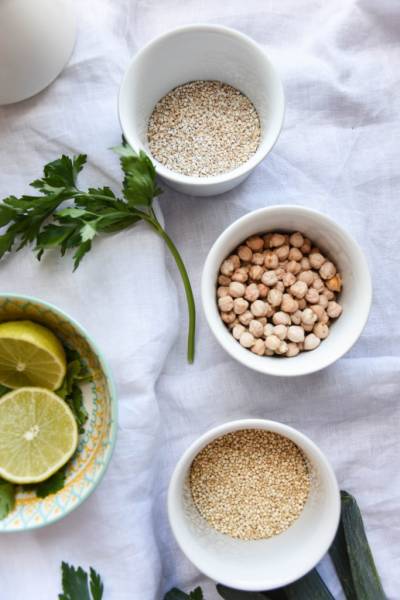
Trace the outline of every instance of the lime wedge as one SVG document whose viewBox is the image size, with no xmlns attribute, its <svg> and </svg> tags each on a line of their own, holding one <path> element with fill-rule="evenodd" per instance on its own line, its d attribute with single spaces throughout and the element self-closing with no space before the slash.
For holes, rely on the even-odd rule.
<svg viewBox="0 0 400 600">
<path fill-rule="evenodd" d="M 46 389 L 31 387 L 26 387 L 8 393 L 0 398 L 0 477 L 17 484 L 37 483 L 46 480 L 64 465 L 71 457 L 76 449 L 78 441 L 78 432 L 75 419 L 68 405 L 57 395 Z"/>
<path fill-rule="evenodd" d="M 39 324 L 29 321 L 11 321 L 0 324 L 0 384 L 13 389 L 26 386 L 36 386 L 54 390 L 58 389 L 62 384 L 66 371 L 66 359 L 64 350 L 61 343 L 51 331 Z"/>
</svg>

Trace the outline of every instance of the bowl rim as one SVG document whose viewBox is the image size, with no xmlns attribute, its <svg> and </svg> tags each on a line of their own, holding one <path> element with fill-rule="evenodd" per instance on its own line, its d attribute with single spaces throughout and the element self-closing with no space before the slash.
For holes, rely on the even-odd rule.
<svg viewBox="0 0 400 600">
<path fill-rule="evenodd" d="M 336 534 L 340 518 L 341 505 L 339 485 L 333 468 L 328 459 L 316 443 L 309 437 L 297 429 L 284 423 L 268 419 L 256 418 L 246 418 L 229 421 L 213 427 L 195 439 L 179 458 L 171 475 L 167 493 L 167 510 L 170 526 L 178 546 L 188 559 L 208 577 L 229 587 L 235 587 L 244 591 L 272 590 L 296 581 L 313 569 L 328 551 Z M 311 560 L 304 560 L 304 565 L 288 578 L 276 581 L 271 588 L 271 582 L 266 580 L 260 583 L 261 579 L 255 583 L 240 579 L 223 580 L 212 568 L 200 569 L 191 550 L 182 538 L 176 526 L 174 511 L 176 504 L 175 496 L 181 492 L 177 481 L 189 467 L 194 458 L 202 448 L 215 439 L 230 432 L 248 428 L 262 429 L 268 431 L 272 431 L 291 439 L 294 443 L 298 443 L 312 449 L 315 459 L 325 471 L 334 491 L 332 498 L 334 505 L 334 510 L 330 515 L 331 519 L 329 525 L 331 531 L 325 542 Z"/>
<path fill-rule="evenodd" d="M 202 187 L 212 184 L 223 184 L 250 173 L 254 168 L 260 164 L 271 151 L 280 137 L 285 117 L 285 97 L 282 82 L 276 69 L 261 45 L 249 36 L 236 29 L 222 25 L 202 23 L 179 26 L 152 39 L 136 52 L 131 59 L 126 69 L 121 82 L 118 95 L 118 115 L 121 128 L 128 142 L 136 151 L 144 148 L 135 149 L 135 144 L 131 144 L 130 136 L 126 132 L 124 125 L 123 104 L 126 89 L 129 84 L 129 80 L 137 62 L 151 49 L 172 37 L 183 33 L 212 31 L 233 37 L 250 46 L 262 56 L 274 80 L 274 86 L 279 94 L 279 113 L 277 110 L 277 119 L 278 125 L 275 137 L 265 148 L 262 152 L 258 153 L 258 149 L 247 161 L 235 169 L 218 175 L 201 177 L 189 176 L 170 170 L 152 156 L 150 152 L 146 152 L 154 163 L 158 174 L 165 179 L 180 184 L 188 184 L 194 186 Z"/>
<path fill-rule="evenodd" d="M 263 207 L 249 212 L 232 222 L 216 239 L 208 252 L 203 268 L 201 279 L 201 295 L 203 311 L 208 325 L 217 341 L 230 356 L 245 366 L 263 374 L 281 377 L 293 377 L 307 375 L 321 370 L 329 366 L 344 356 L 358 340 L 368 320 L 372 302 L 372 282 L 369 267 L 364 252 L 356 240 L 340 225 L 329 216 L 317 210 L 294 204 L 264 206 Z M 214 270 L 213 265 L 220 250 L 231 233 L 236 231 L 259 215 L 278 213 L 294 213 L 305 215 L 312 215 L 319 218 L 346 238 L 363 267 L 364 282 L 366 287 L 363 304 L 360 309 L 361 319 L 358 327 L 348 339 L 344 341 L 340 351 L 321 362 L 309 361 L 308 366 L 290 370 L 289 372 L 277 372 L 274 362 L 268 359 L 274 357 L 256 357 L 246 349 L 242 348 L 232 336 L 228 337 L 222 334 L 223 330 L 214 325 L 214 317 L 210 310 L 211 300 L 208 292 L 209 280 Z M 257 358 L 267 359 L 259 362 Z M 255 229 L 254 234 L 261 232 Z M 211 299 L 215 303 L 215 296 Z"/>
<path fill-rule="evenodd" d="M 102 353 L 93 339 L 80 324 L 63 310 L 50 302 L 29 295 L 16 293 L 0 292 L 0 298 L 7 298 L 21 300 L 38 304 L 58 314 L 73 326 L 78 332 L 88 343 L 93 350 L 99 360 L 100 366 L 108 385 L 111 403 L 111 420 L 109 432 L 110 437 L 109 442 L 109 451 L 102 468 L 96 479 L 88 490 L 86 494 L 82 496 L 76 504 L 67 508 L 62 514 L 58 515 L 45 523 L 33 524 L 17 529 L 0 530 L 0 534 L 16 534 L 28 531 L 41 529 L 53 525 L 67 516 L 76 509 L 90 497 L 102 480 L 107 470 L 114 452 L 117 434 L 118 414 L 118 408 L 116 388 L 115 382 L 110 368 Z"/>
</svg>

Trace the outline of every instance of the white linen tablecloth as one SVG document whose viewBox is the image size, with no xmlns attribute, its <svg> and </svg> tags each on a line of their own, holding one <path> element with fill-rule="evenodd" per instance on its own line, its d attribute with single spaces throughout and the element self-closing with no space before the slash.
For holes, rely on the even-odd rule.
<svg viewBox="0 0 400 600">
<path fill-rule="evenodd" d="M 200 21 L 236 27 L 264 46 L 284 81 L 287 106 L 285 125 L 274 151 L 242 186 L 218 198 L 195 199 L 167 190 L 159 202 L 168 230 L 179 247 L 190 273 L 198 308 L 197 349 L 195 365 L 186 365 L 186 309 L 180 278 L 162 242 L 144 225 L 98 241 L 73 275 L 70 260 L 49 253 L 39 265 L 29 249 L 4 259 L 0 266 L 0 290 L 32 294 L 57 304 L 83 324 L 103 349 L 117 380 L 120 412 L 117 448 L 105 479 L 88 501 L 63 521 L 42 530 L 0 537 L 0 600 L 55 600 L 60 589 L 60 561 L 95 568 L 102 574 L 106 587 L 105 600 L 159 600 L 173 584 L 188 590 L 201 583 L 208 600 L 217 599 L 214 584 L 198 573 L 177 548 L 167 521 L 165 500 L 169 477 L 179 456 L 198 435 L 217 423 L 245 416 L 271 418 L 291 424 L 311 436 L 332 461 L 341 487 L 355 494 L 362 510 L 372 549 L 389 599 L 399 598 L 400 491 L 399 446 L 400 339 L 399 200 L 400 79 L 399 74 L 400 7 L 398 0 L 246 0 L 88 0 L 76 1 L 80 35 L 70 64 L 52 86 L 30 101 L 0 109 L 0 197 L 27 192 L 27 183 L 38 176 L 44 163 L 63 153 L 87 152 L 90 163 L 81 180 L 86 184 L 106 184 L 117 190 L 121 180 L 117 158 L 107 149 L 120 141 L 116 99 L 120 81 L 132 54 L 153 37 L 179 25 Z M 264 377 L 237 364 L 217 345 L 205 322 L 200 305 L 199 284 L 202 266 L 211 244 L 226 226 L 248 211 L 268 204 L 299 204 L 324 211 L 347 229 L 364 248 L 373 274 L 374 300 L 369 322 L 359 342 L 348 355 L 323 372 L 292 380 Z M 319 567 L 336 598 L 343 598 L 327 559 Z"/>
</svg>

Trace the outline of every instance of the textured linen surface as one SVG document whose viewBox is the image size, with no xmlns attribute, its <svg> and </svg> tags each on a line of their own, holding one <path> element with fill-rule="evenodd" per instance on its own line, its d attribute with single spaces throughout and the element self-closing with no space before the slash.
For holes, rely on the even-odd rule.
<svg viewBox="0 0 400 600">
<path fill-rule="evenodd" d="M 400 95 L 399 64 L 400 9 L 399 0 L 302 0 L 228 0 L 78 0 L 79 38 L 69 66 L 52 86 L 30 101 L 0 109 L 0 196 L 23 193 L 27 183 L 37 177 L 44 163 L 63 153 L 88 152 L 90 164 L 82 178 L 85 184 L 107 184 L 117 190 L 121 179 L 117 159 L 106 149 L 120 141 L 116 99 L 120 80 L 132 54 L 153 37 L 179 25 L 201 21 L 239 28 L 265 47 L 282 78 L 288 106 L 282 134 L 272 153 L 242 186 L 218 198 L 197 199 L 166 190 L 159 204 L 168 230 L 177 243 L 188 266 L 198 306 L 197 353 L 194 366 L 186 365 L 186 309 L 180 278 L 162 242 L 144 225 L 97 242 L 76 273 L 72 274 L 70 261 L 49 253 L 39 264 L 28 249 L 1 262 L 0 290 L 32 294 L 60 306 L 84 325 L 103 350 L 116 377 L 120 409 L 117 447 L 105 479 L 89 500 L 63 521 L 36 532 L 0 536 L 0 600 L 55 600 L 60 589 L 59 566 L 62 560 L 86 567 L 92 565 L 102 574 L 106 588 L 105 600 L 159 600 L 173 584 L 188 590 L 201 583 L 208 600 L 216 600 L 214 584 L 197 572 L 177 547 L 167 523 L 165 500 L 169 477 L 179 456 L 195 438 L 212 426 L 233 418 L 258 417 L 281 420 L 310 435 L 332 461 L 341 487 L 355 494 L 361 506 L 373 552 L 389 599 L 399 598 L 399 409 L 400 333 L 398 300 L 400 296 L 398 195 L 400 191 L 398 144 L 400 137 L 399 101 Z M 207 327 L 199 301 L 199 285 L 202 266 L 210 246 L 228 224 L 250 210 L 267 205 L 290 203 L 308 206 L 328 214 L 348 230 L 363 247 L 371 268 L 374 286 L 374 300 L 369 322 L 359 342 L 342 360 L 318 374 L 289 380 L 261 376 L 237 364 L 220 348 Z M 319 567 L 336 598 L 342 598 L 330 564 L 326 558 Z"/>
</svg>

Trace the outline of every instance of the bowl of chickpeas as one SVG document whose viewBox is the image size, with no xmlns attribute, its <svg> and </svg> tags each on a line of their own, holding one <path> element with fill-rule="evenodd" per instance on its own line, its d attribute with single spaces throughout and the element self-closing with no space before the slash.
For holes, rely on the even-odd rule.
<svg viewBox="0 0 400 600">
<path fill-rule="evenodd" d="M 372 297 L 372 285 L 367 261 L 359 245 L 342 227 L 320 212 L 299 206 L 288 205 L 263 208 L 247 214 L 230 225 L 217 239 L 208 254 L 202 274 L 202 299 L 205 316 L 216 339 L 231 356 L 249 368 L 269 375 L 290 376 L 304 375 L 325 368 L 343 356 L 359 338 L 368 318 Z"/>
</svg>

